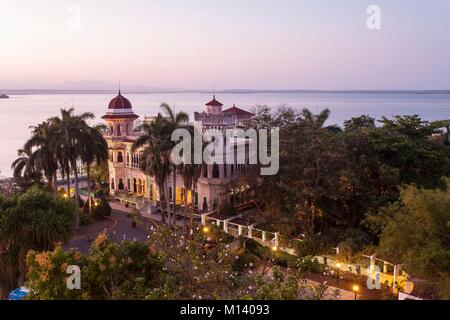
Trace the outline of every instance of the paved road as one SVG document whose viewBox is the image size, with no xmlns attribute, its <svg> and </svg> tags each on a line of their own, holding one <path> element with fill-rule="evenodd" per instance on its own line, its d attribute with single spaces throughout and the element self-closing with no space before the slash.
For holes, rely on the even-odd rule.
<svg viewBox="0 0 450 320">
<path fill-rule="evenodd" d="M 151 222 L 148 220 L 144 220 L 138 224 L 136 228 L 132 228 L 130 219 L 126 216 L 126 212 L 117 210 L 113 210 L 111 217 L 112 220 L 106 219 L 97 222 L 90 226 L 90 230 L 97 230 L 92 233 L 86 232 L 83 234 L 78 234 L 68 243 L 64 247 L 65 251 L 74 248 L 79 250 L 84 254 L 88 253 L 93 241 L 98 233 L 102 232 L 106 228 L 109 235 L 115 236 L 116 241 L 119 242 L 125 240 L 147 241 L 149 235 Z"/>
</svg>

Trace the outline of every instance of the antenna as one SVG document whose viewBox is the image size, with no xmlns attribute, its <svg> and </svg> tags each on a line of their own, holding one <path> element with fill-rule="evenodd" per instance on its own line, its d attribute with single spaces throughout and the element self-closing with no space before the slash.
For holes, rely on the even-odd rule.
<svg viewBox="0 0 450 320">
<path fill-rule="evenodd" d="M 121 95 L 121 84 L 120 80 L 118 85 L 119 95 Z"/>
</svg>

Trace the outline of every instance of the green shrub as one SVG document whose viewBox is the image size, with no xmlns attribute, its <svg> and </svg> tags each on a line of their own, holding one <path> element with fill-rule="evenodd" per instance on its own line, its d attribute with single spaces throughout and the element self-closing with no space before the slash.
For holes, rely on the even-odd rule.
<svg viewBox="0 0 450 320">
<path fill-rule="evenodd" d="M 97 207 L 94 208 L 93 213 L 93 214 L 96 219 L 101 219 L 105 217 L 106 216 L 111 216 L 112 210 L 111 205 L 110 207 L 109 203 L 106 198 L 104 198 L 100 200 L 100 202 Z"/>
<path fill-rule="evenodd" d="M 296 250 L 299 257 L 315 256 L 321 254 L 328 253 L 333 246 L 327 238 L 319 235 L 314 234 L 310 234 L 305 237 L 303 241 L 297 243 Z"/>
<path fill-rule="evenodd" d="M 219 215 L 228 216 L 233 216 L 237 214 L 236 208 L 234 206 L 230 201 L 224 199 L 218 208 L 218 213 Z"/>
<path fill-rule="evenodd" d="M 285 252 L 281 251 L 278 251 L 274 253 L 274 263 L 279 266 L 286 267 L 290 267 L 295 265 L 295 257 Z"/>
<path fill-rule="evenodd" d="M 245 271 L 252 267 L 251 266 L 251 265 L 255 265 L 258 261 L 258 257 L 252 254 L 247 253 L 243 253 L 245 254 L 240 255 L 238 259 L 236 260 L 234 265 L 233 268 L 234 270 L 240 273 Z"/>
<path fill-rule="evenodd" d="M 322 267 L 317 259 L 317 258 L 312 257 L 310 256 L 306 256 L 308 257 L 304 257 L 297 260 L 297 263 L 296 268 L 297 266 L 299 272 L 303 274 L 316 273 L 321 273 L 322 271 Z"/>
</svg>

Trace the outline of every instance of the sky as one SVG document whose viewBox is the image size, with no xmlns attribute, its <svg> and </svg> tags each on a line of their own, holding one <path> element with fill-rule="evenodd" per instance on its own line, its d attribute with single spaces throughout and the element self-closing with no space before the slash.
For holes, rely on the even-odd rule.
<svg viewBox="0 0 450 320">
<path fill-rule="evenodd" d="M 342 0 L 338 1 L 312 0 L 123 0 L 0 0 L 0 89 L 51 88 L 65 82 L 77 83 L 83 81 L 89 83 L 100 82 L 109 85 L 120 82 L 125 86 L 140 86 L 207 90 L 254 89 L 389 90 L 450 89 L 450 0 Z M 370 5 L 377 5 L 381 10 L 381 30 L 369 30 L 366 23 L 369 17 L 366 11 Z"/>
</svg>

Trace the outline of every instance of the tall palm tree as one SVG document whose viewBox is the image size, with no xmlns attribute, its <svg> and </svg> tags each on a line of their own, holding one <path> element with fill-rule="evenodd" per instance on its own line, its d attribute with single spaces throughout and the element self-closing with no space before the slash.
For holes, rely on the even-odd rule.
<svg viewBox="0 0 450 320">
<path fill-rule="evenodd" d="M 88 202 L 89 214 L 93 213 L 92 212 L 91 204 L 92 200 L 91 191 L 91 175 L 90 177 L 91 167 L 95 161 L 98 164 L 108 160 L 108 145 L 101 132 L 103 126 L 96 126 L 92 127 L 88 127 L 82 131 L 78 142 L 80 146 L 79 150 L 80 152 L 80 157 L 81 161 L 85 164 L 87 181 L 88 181 Z"/>
<path fill-rule="evenodd" d="M 165 225 L 166 221 L 166 213 L 170 224 L 171 219 L 169 214 L 168 203 L 166 195 L 166 184 L 167 178 L 170 173 L 169 151 L 170 147 L 169 141 L 165 132 L 167 127 L 167 123 L 160 113 L 152 123 L 145 123 L 141 125 L 139 129 L 142 133 L 142 135 L 135 142 L 132 147 L 133 152 L 142 147 L 145 147 L 140 158 L 140 168 L 145 174 L 153 176 L 158 187 L 160 199 L 162 220 Z"/>
<path fill-rule="evenodd" d="M 70 193 L 70 175 L 73 171 L 75 184 L 75 200 L 78 207 L 80 199 L 79 192 L 79 184 L 78 173 L 79 175 L 78 161 L 86 148 L 85 143 L 86 143 L 85 136 L 89 131 L 89 127 L 86 122 L 87 120 L 95 118 L 93 114 L 88 112 L 80 115 L 74 115 L 74 108 L 68 109 L 61 109 L 61 117 L 54 117 L 49 120 L 55 128 L 55 134 L 53 142 L 53 146 L 59 163 L 66 176 L 68 186 L 68 190 Z M 77 210 L 76 221 L 76 228 L 79 229 L 79 210 Z"/>
<path fill-rule="evenodd" d="M 188 208 L 187 199 L 187 195 L 194 192 L 199 178 L 200 178 L 203 166 L 202 164 L 195 164 L 194 157 L 194 141 L 195 140 L 191 139 L 191 159 L 183 158 L 183 163 L 178 167 L 178 171 L 182 178 L 185 191 L 184 202 L 184 209 L 183 214 L 184 218 L 183 229 L 184 232 L 187 236 L 187 216 Z M 192 126 L 186 127 L 190 132 L 191 136 L 195 135 L 195 131 L 196 129 Z M 194 209 L 192 202 L 190 210 L 192 219 L 192 214 Z"/>
<path fill-rule="evenodd" d="M 189 116 L 186 112 L 181 112 L 175 113 L 170 106 L 166 103 L 162 103 L 161 106 L 167 123 L 164 131 L 167 133 L 167 138 L 170 142 L 170 138 L 173 132 L 177 129 L 188 124 L 189 120 Z M 173 209 L 172 221 L 168 224 L 174 225 L 176 220 L 176 188 L 177 168 L 175 164 L 172 164 L 172 169 L 173 179 L 172 183 Z M 175 145 L 172 143 L 172 147 Z"/>
</svg>

